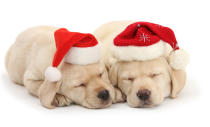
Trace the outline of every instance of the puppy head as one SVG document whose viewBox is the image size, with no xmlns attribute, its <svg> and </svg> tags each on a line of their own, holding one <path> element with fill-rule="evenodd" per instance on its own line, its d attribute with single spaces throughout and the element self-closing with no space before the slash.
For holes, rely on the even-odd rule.
<svg viewBox="0 0 210 127">
<path fill-rule="evenodd" d="M 111 83 L 118 86 L 127 97 L 127 101 L 130 106 L 135 107 L 152 107 L 161 104 L 161 103 L 164 99 L 164 98 L 169 96 L 174 97 L 180 92 L 183 87 L 185 83 L 185 77 L 186 79 L 185 72 L 182 70 L 176 71 L 172 70 L 165 58 L 160 58 L 148 61 L 140 62 L 118 62 L 114 65 L 111 68 L 109 72 L 110 79 Z"/>
<path fill-rule="evenodd" d="M 112 104 L 112 100 L 114 96 L 114 91 L 113 87 L 109 84 L 108 76 L 105 69 L 102 65 L 98 64 L 84 65 L 75 65 L 64 63 L 62 63 L 60 67 L 61 73 L 62 73 L 62 77 L 60 81 L 54 83 L 52 82 L 46 81 L 40 91 L 40 95 L 43 95 L 39 98 L 41 99 L 41 103 L 48 108 L 53 107 L 52 102 L 56 93 L 59 93 L 67 97 L 72 101 L 77 104 L 84 106 L 88 108 L 104 108 L 109 106 Z"/>
</svg>

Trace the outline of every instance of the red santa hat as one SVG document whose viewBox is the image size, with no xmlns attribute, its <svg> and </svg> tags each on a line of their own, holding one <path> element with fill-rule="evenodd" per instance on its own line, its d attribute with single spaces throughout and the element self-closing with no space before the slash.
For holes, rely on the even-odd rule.
<svg viewBox="0 0 210 127">
<path fill-rule="evenodd" d="M 189 55 L 184 50 L 180 49 L 179 48 L 176 38 L 173 31 L 170 28 L 166 27 L 156 24 L 145 22 L 137 22 L 130 25 L 121 33 L 114 38 L 114 44 L 112 48 L 114 57 L 115 57 L 120 60 L 125 61 L 133 61 L 131 60 L 141 61 L 150 60 L 164 55 L 167 49 L 168 45 L 170 46 L 172 51 L 170 52 L 169 57 L 169 63 L 173 69 L 184 69 L 188 63 L 189 61 Z"/>
<path fill-rule="evenodd" d="M 48 67 L 45 72 L 45 76 L 47 80 L 52 81 L 52 82 L 60 80 L 61 76 L 61 74 L 59 70 L 57 68 L 63 59 L 64 61 L 64 62 L 73 64 L 84 65 L 96 63 L 100 60 L 100 47 L 98 42 L 95 37 L 91 34 L 87 34 L 75 32 L 70 32 L 66 29 L 64 28 L 62 28 L 55 31 L 54 35 L 56 47 L 56 52 L 55 52 L 52 64 L 52 66 Z"/>
</svg>

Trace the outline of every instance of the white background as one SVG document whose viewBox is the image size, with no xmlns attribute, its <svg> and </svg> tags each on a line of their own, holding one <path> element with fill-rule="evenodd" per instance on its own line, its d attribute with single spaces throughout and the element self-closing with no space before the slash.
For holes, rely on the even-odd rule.
<svg viewBox="0 0 210 127">
<path fill-rule="evenodd" d="M 13 126 L 29 127 L 50 126 L 62 126 L 77 127 L 81 126 L 102 127 L 125 126 L 132 127 L 151 127 L 160 126 L 175 127 L 184 126 L 189 127 L 198 126 L 205 127 L 210 126 L 209 119 L 210 109 L 210 67 L 209 69 L 210 61 L 210 38 L 210 5 L 209 0 L 176 0 L 172 1 L 168 0 L 133 0 L 103 0 L 68 0 L 64 1 L 60 0 L 55 2 L 52 0 L 36 0 L 32 1 L 28 0 L 1 0 L 0 3 L 0 127 Z M 191 54 L 191 64 L 187 67 L 188 77 L 186 86 L 180 95 L 175 99 L 167 99 L 160 106 L 153 108 L 143 108 L 137 109 L 129 107 L 126 103 L 113 105 L 107 109 L 95 110 L 86 109 L 76 105 L 63 108 L 58 108 L 51 110 L 44 108 L 40 105 L 39 100 L 29 95 L 24 87 L 16 85 L 10 81 L 6 72 L 4 65 L 4 57 L 7 50 L 14 41 L 18 33 L 29 27 L 40 25 L 49 25 L 65 27 L 72 31 L 87 32 L 93 32 L 96 28 L 102 24 L 114 20 L 124 20 L 147 21 L 156 23 L 170 27 L 175 31 L 180 47 L 184 48 Z"/>
</svg>

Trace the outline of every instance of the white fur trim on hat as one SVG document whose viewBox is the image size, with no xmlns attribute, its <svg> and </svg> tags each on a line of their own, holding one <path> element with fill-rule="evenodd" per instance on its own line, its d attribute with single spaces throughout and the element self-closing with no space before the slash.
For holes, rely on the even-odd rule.
<svg viewBox="0 0 210 127">
<path fill-rule="evenodd" d="M 181 69 L 185 69 L 185 68 L 189 62 L 190 60 L 189 54 L 184 50 L 183 49 L 179 49 L 179 50 L 172 51 L 172 52 L 169 57 L 169 63 L 172 68 L 177 70 Z"/>
<path fill-rule="evenodd" d="M 61 72 L 55 67 L 48 67 L 45 71 L 45 78 L 50 81 L 53 82 L 59 81 L 61 78 Z"/>
<path fill-rule="evenodd" d="M 64 62 L 70 63 L 73 64 L 85 65 L 90 64 L 96 63 L 100 60 L 101 54 L 100 44 L 99 43 L 95 46 L 91 47 L 72 47 L 65 56 L 64 58 Z"/>
<path fill-rule="evenodd" d="M 149 60 L 160 57 L 160 56 L 164 55 L 166 48 L 166 43 L 164 41 L 160 40 L 159 42 L 154 44 L 150 46 L 120 46 L 116 46 L 113 44 L 112 48 L 113 56 L 119 60 L 124 61 L 140 61 Z"/>
</svg>

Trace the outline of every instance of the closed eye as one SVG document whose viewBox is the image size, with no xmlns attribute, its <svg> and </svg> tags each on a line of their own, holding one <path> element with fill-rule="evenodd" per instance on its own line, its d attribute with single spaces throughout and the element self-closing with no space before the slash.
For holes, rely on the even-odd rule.
<svg viewBox="0 0 210 127">
<path fill-rule="evenodd" d="M 126 81 L 131 81 L 132 82 L 136 79 L 132 77 L 130 77 L 128 78 L 123 79 Z"/>
<path fill-rule="evenodd" d="M 102 77 L 103 72 L 102 74 L 101 72 L 98 76 L 98 77 Z"/>
<path fill-rule="evenodd" d="M 84 87 L 87 86 L 83 83 L 78 86 Z"/>
<path fill-rule="evenodd" d="M 134 81 L 134 78 L 130 78 L 132 77 L 128 78 L 129 81 Z"/>
<path fill-rule="evenodd" d="M 160 75 L 162 73 L 152 73 L 154 74 L 150 74 L 149 77 L 154 78 Z"/>
<path fill-rule="evenodd" d="M 85 83 L 81 83 L 80 85 L 75 86 L 75 88 L 80 87 L 86 87 Z"/>
</svg>

